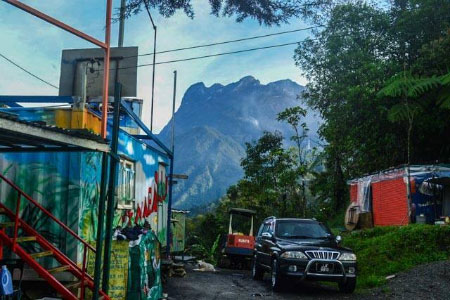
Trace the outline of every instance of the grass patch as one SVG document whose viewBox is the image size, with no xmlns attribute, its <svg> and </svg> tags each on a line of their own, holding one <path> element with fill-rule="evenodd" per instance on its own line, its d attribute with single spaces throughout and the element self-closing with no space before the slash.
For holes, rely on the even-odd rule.
<svg viewBox="0 0 450 300">
<path fill-rule="evenodd" d="M 385 283 L 386 276 L 410 269 L 418 265 L 435 261 L 450 259 L 450 226 L 446 226 L 442 227 L 430 225 L 410 225 L 399 227 L 377 227 L 372 229 L 342 234 L 343 238 L 343 246 L 351 248 L 356 253 L 358 260 L 358 289 L 370 288 L 379 286 Z"/>
</svg>

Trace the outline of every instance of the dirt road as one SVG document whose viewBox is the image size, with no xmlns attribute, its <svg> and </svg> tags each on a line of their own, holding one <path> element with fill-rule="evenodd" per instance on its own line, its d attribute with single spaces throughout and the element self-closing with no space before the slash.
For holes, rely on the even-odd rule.
<svg viewBox="0 0 450 300">
<path fill-rule="evenodd" d="M 398 274 L 383 287 L 349 295 L 343 294 L 338 291 L 337 286 L 312 282 L 296 283 L 289 287 L 281 293 L 275 293 L 271 291 L 269 278 L 266 274 L 264 281 L 254 281 L 249 271 L 227 270 L 221 270 L 214 273 L 208 272 L 198 272 L 192 271 L 192 267 L 187 267 L 188 274 L 183 278 L 170 278 L 165 288 L 170 300 L 199 299 L 231 299 L 235 300 L 248 299 L 336 299 L 434 299 L 450 299 L 450 262 L 442 261 L 419 266 L 407 272 Z"/>
<path fill-rule="evenodd" d="M 197 299 L 231 299 L 235 300 L 246 299 L 300 299 L 355 299 L 355 296 L 342 294 L 338 292 L 337 286 L 322 285 L 317 283 L 304 283 L 288 288 L 282 293 L 275 293 L 271 291 L 270 284 L 270 279 L 267 275 L 263 281 L 256 281 L 252 279 L 249 271 L 229 270 L 221 270 L 214 273 L 206 272 L 196 272 L 188 267 L 188 274 L 183 278 L 170 278 L 166 288 L 170 300 Z"/>
</svg>

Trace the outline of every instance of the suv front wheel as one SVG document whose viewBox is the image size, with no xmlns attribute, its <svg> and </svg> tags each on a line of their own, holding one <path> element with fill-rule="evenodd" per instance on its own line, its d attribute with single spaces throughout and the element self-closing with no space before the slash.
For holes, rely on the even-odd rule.
<svg viewBox="0 0 450 300">
<path fill-rule="evenodd" d="M 282 287 L 282 277 L 279 271 L 279 268 L 278 261 L 275 257 L 272 262 L 271 275 L 271 281 L 272 289 L 275 291 L 280 291 Z"/>
<path fill-rule="evenodd" d="M 356 285 L 356 278 L 346 278 L 348 279 L 344 282 L 346 283 L 339 283 L 339 290 L 344 293 L 353 293 L 355 289 Z"/>
</svg>

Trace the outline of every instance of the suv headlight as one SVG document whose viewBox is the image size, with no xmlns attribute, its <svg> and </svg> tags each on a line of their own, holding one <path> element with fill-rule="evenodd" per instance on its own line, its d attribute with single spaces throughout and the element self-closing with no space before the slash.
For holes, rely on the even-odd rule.
<svg viewBox="0 0 450 300">
<path fill-rule="evenodd" d="M 339 258 L 339 260 L 344 261 L 356 261 L 357 259 L 356 255 L 353 253 L 342 253 Z"/>
<path fill-rule="evenodd" d="M 303 252 L 299 251 L 288 251 L 281 254 L 282 259 L 283 258 L 292 259 L 307 259 L 307 257 Z"/>
</svg>

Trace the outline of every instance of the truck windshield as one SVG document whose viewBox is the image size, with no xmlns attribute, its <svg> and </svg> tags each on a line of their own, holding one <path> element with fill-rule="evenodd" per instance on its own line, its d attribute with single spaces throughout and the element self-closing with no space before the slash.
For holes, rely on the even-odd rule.
<svg viewBox="0 0 450 300">
<path fill-rule="evenodd" d="M 281 220 L 276 223 L 276 227 L 275 236 L 283 238 L 302 238 L 323 239 L 328 237 L 331 233 L 328 228 L 324 225 L 320 223 L 300 221 L 294 220 Z"/>
</svg>

